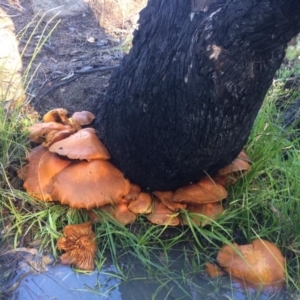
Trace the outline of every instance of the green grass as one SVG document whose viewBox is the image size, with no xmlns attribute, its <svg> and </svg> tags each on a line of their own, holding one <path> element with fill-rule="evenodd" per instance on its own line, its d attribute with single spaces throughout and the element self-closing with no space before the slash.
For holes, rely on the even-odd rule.
<svg viewBox="0 0 300 300">
<path fill-rule="evenodd" d="M 293 90 L 284 90 L 284 83 L 293 75 L 300 75 L 300 70 L 294 65 L 290 64 L 278 71 L 278 76 L 268 94 L 258 116 L 245 150 L 252 160 L 252 168 L 245 176 L 229 189 L 229 196 L 225 204 L 226 210 L 217 220 L 203 228 L 194 225 L 186 212 L 183 212 L 191 225 L 185 227 L 171 228 L 153 225 L 141 216 L 133 225 L 125 227 L 112 220 L 108 216 L 102 215 L 107 221 L 93 225 L 99 244 L 96 265 L 99 270 L 108 262 L 112 262 L 116 267 L 117 273 L 112 274 L 128 284 L 135 283 L 144 283 L 153 284 L 154 292 L 151 299 L 162 299 L 192 297 L 193 293 L 206 296 L 210 293 L 212 299 L 231 299 L 236 291 L 228 278 L 209 279 L 204 271 L 205 262 L 214 262 L 219 248 L 224 244 L 234 242 L 241 244 L 247 243 L 257 237 L 266 239 L 278 245 L 287 259 L 287 288 L 290 293 L 300 293 L 300 154 L 296 128 L 283 128 L 282 121 L 283 101 L 277 100 L 285 98 L 285 106 L 300 95 L 300 88 Z M 68 224 L 76 224 L 89 220 L 86 210 L 76 210 L 53 203 L 44 203 L 34 199 L 16 188 L 20 183 L 16 177 L 16 170 L 25 156 L 29 145 L 26 135 L 26 127 L 34 121 L 22 105 L 11 111 L 6 109 L 0 102 L 0 224 L 1 230 L 0 241 L 3 251 L 11 247 L 36 247 L 41 250 L 49 249 L 57 259 L 59 255 L 56 248 L 56 241 L 62 234 L 63 227 Z M 250 299 L 259 299 L 259 293 L 246 295 Z M 8 272 L 3 280 L 9 278 Z"/>
</svg>

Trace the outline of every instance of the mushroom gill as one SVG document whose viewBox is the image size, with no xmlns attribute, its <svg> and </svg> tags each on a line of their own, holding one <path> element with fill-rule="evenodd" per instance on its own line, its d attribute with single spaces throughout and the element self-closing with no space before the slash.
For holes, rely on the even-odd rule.
<svg viewBox="0 0 300 300">
<path fill-rule="evenodd" d="M 87 222 L 82 224 L 72 225 L 67 225 L 63 230 L 64 236 L 59 238 L 57 242 L 57 248 L 66 252 L 60 257 L 60 259 L 62 264 L 67 264 L 74 265 L 79 269 L 91 271 L 94 270 L 94 262 L 95 256 L 97 249 L 96 237 L 92 229 L 91 222 Z"/>
</svg>

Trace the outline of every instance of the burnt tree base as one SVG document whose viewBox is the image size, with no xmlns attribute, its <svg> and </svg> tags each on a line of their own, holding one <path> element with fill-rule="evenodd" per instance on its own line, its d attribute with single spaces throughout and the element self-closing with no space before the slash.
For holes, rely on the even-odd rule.
<svg viewBox="0 0 300 300">
<path fill-rule="evenodd" d="M 207 5 L 200 5 L 202 10 L 194 12 L 187 0 L 150 0 L 147 7 L 140 14 L 140 28 L 135 34 L 131 51 L 123 60 L 119 68 L 112 78 L 106 95 L 92 111 L 97 115 L 96 124 L 99 137 L 107 147 L 112 157 L 112 162 L 133 182 L 148 190 L 172 190 L 211 174 L 230 163 L 244 147 L 262 102 L 275 74 L 284 57 L 284 50 L 288 41 L 300 30 L 300 5 L 298 0 L 275 1 L 257 0 L 224 1 L 220 0 L 206 1 Z"/>
</svg>

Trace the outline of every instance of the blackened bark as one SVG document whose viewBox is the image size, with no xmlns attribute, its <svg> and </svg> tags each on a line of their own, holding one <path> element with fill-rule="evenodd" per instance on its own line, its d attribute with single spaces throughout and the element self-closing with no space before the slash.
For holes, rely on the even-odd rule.
<svg viewBox="0 0 300 300">
<path fill-rule="evenodd" d="M 96 125 L 100 139 L 104 142 L 111 154 L 113 163 L 124 172 L 131 181 L 151 190 L 162 190 L 173 189 L 199 179 L 207 174 L 212 174 L 232 161 L 245 145 L 255 118 L 274 76 L 282 61 L 286 44 L 300 29 L 300 0 L 211 0 L 199 5 L 199 12 L 192 14 L 192 2 L 185 0 L 150 0 L 147 7 L 140 14 L 140 28 L 135 34 L 132 48 L 113 77 L 105 98 L 93 110 L 97 114 Z"/>
</svg>

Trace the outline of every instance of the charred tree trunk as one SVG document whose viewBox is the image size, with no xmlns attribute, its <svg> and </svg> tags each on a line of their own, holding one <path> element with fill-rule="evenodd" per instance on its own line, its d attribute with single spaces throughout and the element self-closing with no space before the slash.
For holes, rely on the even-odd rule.
<svg viewBox="0 0 300 300">
<path fill-rule="evenodd" d="M 287 42 L 300 31 L 300 0 L 164 0 L 149 0 L 148 6 L 140 13 L 140 28 L 135 34 L 131 51 L 123 60 L 120 67 L 111 80 L 109 88 L 105 97 L 93 110 L 97 114 L 96 125 L 100 138 L 108 148 L 112 156 L 112 161 L 130 180 L 146 189 L 157 190 L 173 189 L 199 179 L 207 174 L 212 174 L 232 161 L 245 145 L 254 121 L 273 78 L 283 59 Z"/>
</svg>

